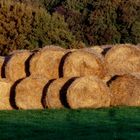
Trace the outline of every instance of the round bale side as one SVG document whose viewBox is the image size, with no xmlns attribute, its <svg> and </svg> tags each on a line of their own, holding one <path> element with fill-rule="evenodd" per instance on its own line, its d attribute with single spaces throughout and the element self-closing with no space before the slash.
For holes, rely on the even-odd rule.
<svg viewBox="0 0 140 140">
<path fill-rule="evenodd" d="M 30 62 L 30 69 L 31 75 L 38 75 L 38 74 L 43 76 L 47 78 L 48 79 L 54 79 L 59 78 L 59 64 L 61 60 L 61 59 L 65 53 L 65 51 L 64 50 L 52 49 L 47 49 L 45 48 L 41 50 L 35 54 L 32 58 Z"/>
<path fill-rule="evenodd" d="M 76 50 L 78 51 L 74 51 L 69 54 L 65 60 L 63 67 L 63 76 L 66 77 L 73 77 L 88 76 L 95 75 L 101 78 L 104 78 L 106 74 L 106 71 L 104 67 L 104 61 L 95 55 L 95 54 L 87 52 L 88 51 Z"/>
<path fill-rule="evenodd" d="M 43 106 L 41 102 L 43 91 L 45 84 L 49 81 L 45 79 L 47 78 L 41 77 L 40 76 L 34 77 L 30 76 L 30 77 L 23 79 L 16 87 L 16 93 L 15 100 L 16 104 L 19 109 L 43 109 Z"/>
<path fill-rule="evenodd" d="M 17 51 L 14 53 L 12 55 L 10 59 L 7 63 L 5 68 L 5 72 L 6 78 L 14 82 L 25 77 L 26 77 L 26 69 L 30 66 L 26 66 L 26 62 L 32 53 L 31 52 L 26 50 L 21 50 L 23 51 Z"/>
<path fill-rule="evenodd" d="M 124 76 L 120 76 L 113 81 L 112 82 L 110 85 L 110 89 L 112 94 L 111 102 L 111 106 L 140 106 L 140 75 L 139 78 L 137 74 L 137 76 L 131 75 L 122 75 Z"/>
<path fill-rule="evenodd" d="M 136 46 L 129 44 L 124 44 L 120 45 L 116 45 L 110 49 L 107 53 L 105 57 L 105 65 L 107 70 L 109 74 L 113 76 L 116 75 L 121 75 L 130 73 L 139 72 L 140 72 L 140 48 L 139 50 Z"/>
<path fill-rule="evenodd" d="M 82 77 L 75 80 L 70 86 L 67 92 L 67 100 L 69 104 L 69 105 L 72 109 L 85 108 L 94 108 L 109 107 L 110 105 L 110 96 L 111 96 L 109 88 L 102 82 L 99 78 L 91 76 L 86 76 L 88 77 Z"/>
</svg>

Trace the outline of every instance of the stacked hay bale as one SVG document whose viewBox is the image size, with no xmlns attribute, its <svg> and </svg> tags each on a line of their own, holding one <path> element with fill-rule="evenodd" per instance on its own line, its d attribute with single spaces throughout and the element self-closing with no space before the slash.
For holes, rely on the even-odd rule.
<svg viewBox="0 0 140 140">
<path fill-rule="evenodd" d="M 111 95 L 108 87 L 98 78 L 94 76 L 85 76 L 87 77 L 82 77 L 75 80 L 70 86 L 67 92 L 67 101 L 70 107 L 74 109 L 83 108 L 92 108 L 109 107 L 110 105 L 110 97 Z"/>
<path fill-rule="evenodd" d="M 105 76 L 106 70 L 105 72 L 104 66 L 104 62 L 96 55 L 92 53 L 86 51 L 78 50 L 76 51 L 74 51 L 67 54 L 63 63 L 62 70 L 63 72 L 62 77 L 72 77 L 83 76 L 87 76 L 94 75 L 99 77 L 100 78 L 104 78 Z"/>
<path fill-rule="evenodd" d="M 112 92 L 111 105 L 114 106 L 127 106 L 125 105 L 130 106 L 140 106 L 140 74 L 128 74 L 130 75 L 125 75 L 119 76 L 113 81 L 110 83 L 111 94 Z"/>
<path fill-rule="evenodd" d="M 18 84 L 17 85 L 15 91 L 15 100 L 16 106 L 20 109 L 43 109 L 43 106 L 41 102 L 43 90 L 45 85 L 48 81 L 49 80 L 45 80 L 47 79 L 41 76 L 37 76 L 35 77 L 31 76 L 29 77 L 28 77 L 24 79 Z"/>
<path fill-rule="evenodd" d="M 130 74 L 128 73 L 140 72 L 140 49 L 137 47 L 133 45 L 129 44 L 123 44 L 121 45 L 116 45 L 109 50 L 105 56 L 105 65 L 109 74 L 112 76 L 117 75 Z"/>
<path fill-rule="evenodd" d="M 83 76 L 85 77 L 61 78 L 53 81 L 48 88 L 46 95 L 46 100 L 48 108 L 65 108 L 63 107 L 75 109 L 82 108 L 92 108 L 109 107 L 110 105 L 110 97 L 111 95 L 109 89 L 106 85 L 106 84 L 101 81 L 102 80 L 97 77 L 93 76 Z"/>
<path fill-rule="evenodd" d="M 28 72 L 29 73 L 28 71 L 29 67 L 27 63 L 28 63 L 28 58 L 29 60 L 32 53 L 30 51 L 24 50 L 20 50 L 22 51 L 17 51 L 12 54 L 11 57 L 7 63 L 5 67 L 5 73 L 6 79 L 8 79 L 14 82 L 20 79 L 25 78 L 28 74 L 29 76 Z"/>
<path fill-rule="evenodd" d="M 0 105 L 0 109 L 32 109 L 55 108 L 70 108 L 74 109 L 83 108 L 98 108 L 105 107 L 114 106 L 121 105 L 136 106 L 140 106 L 140 98 L 139 94 L 140 80 L 140 49 L 134 45 L 128 44 L 121 44 L 123 45 L 107 46 L 94 46 L 93 48 L 73 49 L 66 50 L 61 48 L 57 46 L 46 46 L 43 48 L 37 50 L 29 51 L 25 50 L 12 52 L 10 56 L 6 57 L 0 57 L 0 71 L 1 75 L 0 86 L 1 96 Z M 2 79 L 5 77 L 7 79 Z"/>
<path fill-rule="evenodd" d="M 30 69 L 31 75 L 41 75 L 47 78 L 48 79 L 59 78 L 59 64 L 61 60 L 61 59 L 65 53 L 65 50 L 57 48 L 55 49 L 54 47 L 50 48 L 51 47 L 45 47 L 35 54 L 31 60 L 30 65 Z"/>
</svg>

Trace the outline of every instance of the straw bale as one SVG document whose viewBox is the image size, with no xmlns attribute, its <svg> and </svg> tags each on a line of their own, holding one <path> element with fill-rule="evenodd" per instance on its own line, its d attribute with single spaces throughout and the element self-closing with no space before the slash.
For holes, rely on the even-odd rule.
<svg viewBox="0 0 140 140">
<path fill-rule="evenodd" d="M 65 59 L 63 67 L 63 76 L 66 77 L 73 77 L 86 76 L 93 75 L 93 76 L 95 75 L 101 78 L 105 78 L 104 77 L 106 73 L 106 71 L 104 67 L 104 61 L 103 61 L 98 57 L 92 53 L 86 52 L 87 51 L 78 50 L 76 51 L 74 51 L 68 54 L 68 55 Z"/>
<path fill-rule="evenodd" d="M 54 79 L 59 77 L 59 64 L 61 60 L 61 59 L 65 53 L 66 52 L 62 50 L 48 49 L 45 48 L 35 54 L 32 58 L 30 62 L 30 69 L 31 75 L 38 75 L 38 74 L 43 76 L 47 78 L 48 79 Z"/>
<path fill-rule="evenodd" d="M 74 109 L 83 108 L 94 108 L 109 107 L 110 105 L 110 96 L 111 96 L 109 88 L 107 87 L 105 83 L 104 83 L 98 78 L 94 76 L 87 76 L 85 77 L 77 78 L 70 86 L 67 91 L 67 100 L 70 107 Z"/>
<path fill-rule="evenodd" d="M 42 97 L 43 89 L 45 85 L 48 81 L 49 80 L 45 80 L 47 79 L 41 76 L 39 76 L 35 77 L 31 76 L 29 77 L 24 79 L 16 86 L 16 90 L 14 91 L 16 91 L 15 100 L 16 104 L 19 109 L 42 109 L 43 107 L 42 103 L 41 102 Z"/>
<path fill-rule="evenodd" d="M 105 57 L 105 65 L 107 70 L 109 74 L 113 76 L 116 75 L 121 75 L 130 73 L 139 72 L 140 72 L 140 49 L 139 49 L 133 45 L 129 44 L 122 44 L 120 45 L 116 45 L 109 50 Z"/>
<path fill-rule="evenodd" d="M 10 59 L 7 63 L 5 68 L 5 72 L 6 78 L 12 81 L 17 81 L 19 79 L 23 78 L 27 76 L 26 74 L 26 70 L 29 71 L 26 69 L 30 69 L 27 67 L 30 67 L 26 65 L 26 63 L 31 55 L 32 53 L 26 50 L 21 50 L 23 51 L 17 51 L 14 53 L 12 55 Z"/>
<path fill-rule="evenodd" d="M 118 77 L 113 81 L 112 82 L 110 85 L 110 89 L 112 94 L 111 103 L 112 106 L 140 106 L 140 75 L 139 78 L 137 74 L 137 76 L 131 75 L 126 74 L 128 75 L 123 75 Z"/>
</svg>

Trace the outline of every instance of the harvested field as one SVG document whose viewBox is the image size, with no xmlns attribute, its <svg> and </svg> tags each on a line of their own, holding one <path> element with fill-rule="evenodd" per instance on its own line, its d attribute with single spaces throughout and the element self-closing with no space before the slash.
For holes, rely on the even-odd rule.
<svg viewBox="0 0 140 140">
<path fill-rule="evenodd" d="M 82 77 L 77 79 L 72 83 L 68 89 L 67 94 L 67 100 L 70 107 L 74 109 L 83 108 L 94 108 L 109 107 L 110 105 L 110 97 L 111 95 L 108 87 L 99 79 L 96 77 L 91 76 L 87 77 Z"/>
<path fill-rule="evenodd" d="M 110 89 L 112 94 L 111 103 L 112 106 L 140 106 L 140 74 L 139 76 L 135 74 L 131 75 L 127 75 L 119 76 L 114 80 L 110 83 Z"/>
<path fill-rule="evenodd" d="M 61 60 L 61 59 L 65 53 L 65 51 L 63 50 L 57 49 L 53 49 L 45 48 L 43 49 L 42 49 L 34 55 L 32 59 L 31 58 L 30 67 L 30 71 L 32 75 L 38 75 L 38 74 L 43 76 L 47 78 L 48 79 L 52 79 L 59 78 L 59 64 Z"/>
<path fill-rule="evenodd" d="M 48 81 L 47 79 L 46 81 L 46 78 L 40 76 L 34 77 L 30 76 L 30 77 L 24 79 L 18 84 L 17 84 L 15 92 L 16 92 L 15 99 L 16 104 L 19 109 L 43 109 L 43 106 L 41 102 L 43 90 L 45 85 Z"/>
<path fill-rule="evenodd" d="M 29 67 L 27 63 L 26 65 L 26 63 L 30 57 L 32 53 L 30 51 L 24 50 L 20 50 L 22 51 L 17 51 L 12 54 L 11 57 L 7 63 L 5 69 L 5 74 L 6 78 L 14 82 L 18 80 L 27 76 L 28 75 L 27 73 L 29 70 L 28 71 Z"/>
<path fill-rule="evenodd" d="M 5 79 L 0 79 L 0 110 L 12 110 L 12 107 L 10 103 L 10 91 L 12 84 L 11 82 Z"/>
<path fill-rule="evenodd" d="M 73 77 L 86 76 L 95 75 L 101 78 L 104 78 L 105 76 L 106 70 L 104 68 L 104 62 L 98 57 L 92 53 L 91 53 L 84 51 L 76 50 L 78 51 L 74 51 L 68 54 L 65 59 L 63 66 L 63 75 L 61 76 L 66 77 Z"/>
<path fill-rule="evenodd" d="M 120 45 L 116 45 L 109 50 L 105 57 L 105 63 L 108 73 L 113 76 L 116 75 L 121 75 L 130 73 L 139 72 L 140 72 L 140 49 L 137 49 L 139 48 L 135 46 L 130 44 L 122 44 Z"/>
</svg>

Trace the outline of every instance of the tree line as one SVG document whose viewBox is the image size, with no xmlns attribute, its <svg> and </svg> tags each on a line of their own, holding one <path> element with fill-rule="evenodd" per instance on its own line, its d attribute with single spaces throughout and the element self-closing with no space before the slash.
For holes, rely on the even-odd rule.
<svg viewBox="0 0 140 140">
<path fill-rule="evenodd" d="M 7 55 L 10 51 L 18 49 L 33 49 L 47 45 L 52 44 L 59 45 L 66 48 L 74 48 L 86 46 L 97 45 L 111 44 L 122 43 L 131 43 L 135 44 L 140 43 L 140 0 L 108 0 L 104 1 L 100 0 L 5 0 L 0 0 L 0 55 Z"/>
</svg>

